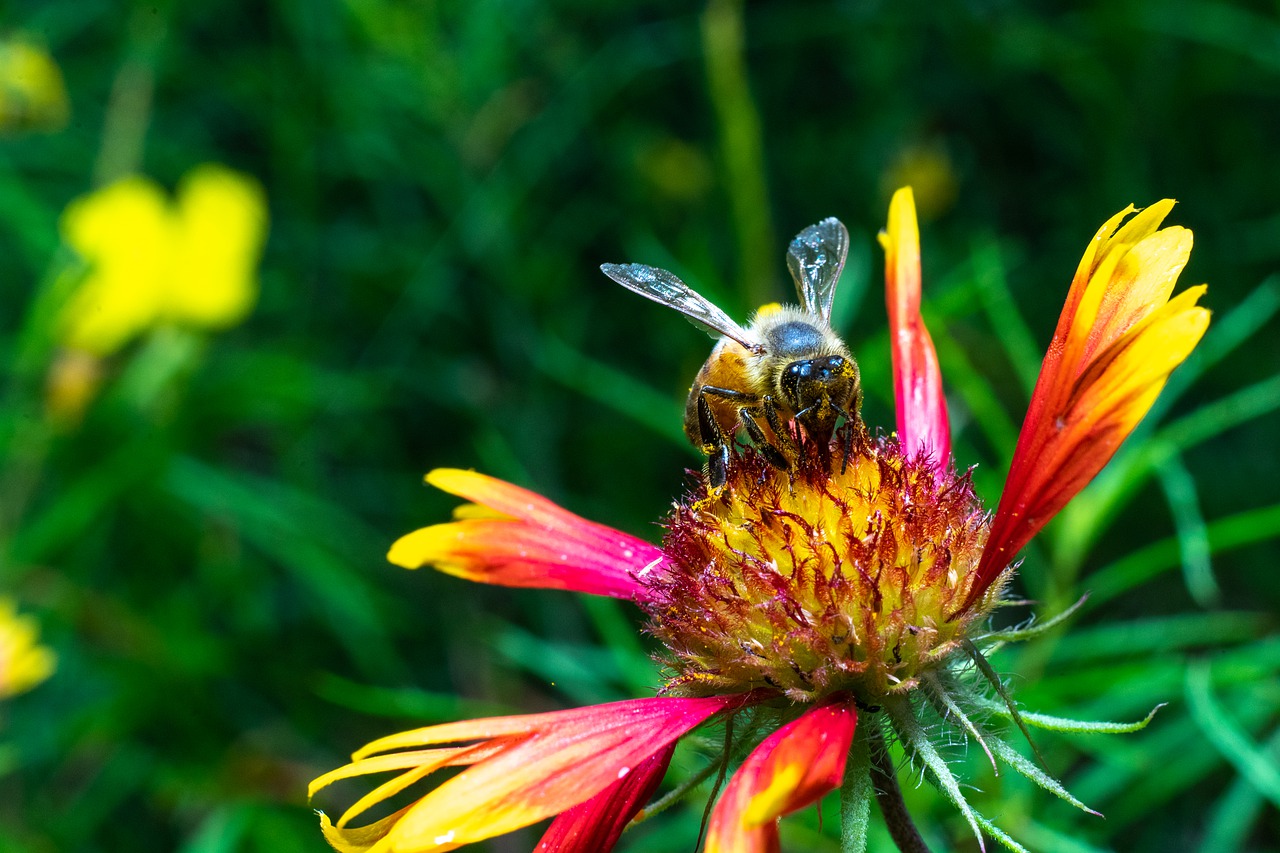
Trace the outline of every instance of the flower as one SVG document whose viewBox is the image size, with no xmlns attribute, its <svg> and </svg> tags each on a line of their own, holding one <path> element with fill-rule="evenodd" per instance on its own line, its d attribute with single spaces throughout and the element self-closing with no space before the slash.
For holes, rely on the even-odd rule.
<svg viewBox="0 0 1280 853">
<path fill-rule="evenodd" d="M 182 180 L 173 203 L 155 182 L 140 176 L 127 177 L 71 202 L 61 218 L 63 240 L 89 264 L 86 275 L 64 305 L 57 321 L 58 339 L 65 348 L 101 357 L 112 354 L 145 330 L 164 323 L 203 329 L 224 329 L 241 321 L 252 308 L 258 291 L 255 271 L 265 238 L 267 219 L 265 199 L 260 185 L 250 177 L 213 163 L 193 168 Z"/>
<path fill-rule="evenodd" d="M 313 781 L 311 794 L 339 780 L 383 771 L 397 774 L 321 828 L 339 851 L 446 851 L 555 816 L 537 851 L 609 851 L 658 786 L 679 737 L 716 720 L 726 726 L 726 757 L 748 751 L 711 812 L 706 843 L 710 853 L 778 851 L 778 819 L 841 786 L 854 833 L 872 798 L 871 765 L 885 766 L 884 740 L 894 736 L 963 814 L 973 831 L 1014 843 L 970 808 L 930 731 L 958 729 L 987 752 L 1053 793 L 1084 809 L 1062 786 L 990 731 L 986 717 L 1004 715 L 1025 731 L 1025 721 L 974 641 L 1017 640 L 1046 627 L 981 633 L 1022 546 L 1102 467 L 1150 406 L 1170 372 L 1191 352 L 1206 328 L 1209 312 L 1195 305 L 1203 286 L 1169 298 L 1190 249 L 1189 231 L 1159 227 L 1172 203 L 1155 204 L 1120 225 L 1132 207 L 1104 224 L 1084 254 L 1030 405 L 1004 495 L 994 516 L 985 512 L 969 481 L 953 464 L 939 364 L 920 315 L 919 239 L 911 191 L 897 192 L 883 236 L 897 406 L 897 436 L 874 436 L 858 421 L 846 424 L 826 448 L 806 439 L 791 470 L 781 472 L 749 447 L 734 448 L 725 489 L 709 489 L 704 478 L 673 508 L 661 548 L 581 518 L 524 489 L 473 472 L 437 469 L 426 482 L 466 500 L 453 521 L 409 533 L 391 547 L 390 561 L 410 569 L 429 565 L 469 580 L 506 586 L 566 589 L 629 600 L 642 609 L 662 647 L 667 678 L 659 696 L 552 713 L 448 723 L 384 738 L 357 751 L 351 763 Z M 399 811 L 365 827 L 349 825 L 371 807 L 448 767 L 465 769 Z M 838 466 L 830 458 L 846 445 L 850 449 Z M 913 832 L 892 821 L 891 833 Z M 737 719 L 747 732 L 733 740 Z"/>
<path fill-rule="evenodd" d="M 6 597 L 0 597 L 0 698 L 7 698 L 30 690 L 51 676 L 56 666 L 56 657 L 52 651 L 38 643 L 39 628 L 33 617 L 19 616 L 14 601 Z"/>
<path fill-rule="evenodd" d="M 69 111 L 67 94 L 61 70 L 46 49 L 22 36 L 11 36 L 0 41 L 0 131 L 54 131 L 62 129 L 67 123 Z"/>
<path fill-rule="evenodd" d="M 910 185 L 921 217 L 927 221 L 936 219 L 951 208 L 958 194 L 959 182 L 955 163 L 943 139 L 919 139 L 900 148 L 881 175 L 880 186 L 887 197 L 899 187 Z"/>
</svg>

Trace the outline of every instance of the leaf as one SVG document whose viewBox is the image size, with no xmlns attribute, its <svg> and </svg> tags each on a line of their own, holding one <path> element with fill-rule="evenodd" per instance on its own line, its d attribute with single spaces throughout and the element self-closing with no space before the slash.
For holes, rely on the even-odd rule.
<svg viewBox="0 0 1280 853">
<path fill-rule="evenodd" d="M 1238 725 L 1232 721 L 1213 695 L 1211 663 L 1205 659 L 1189 663 L 1186 674 L 1185 691 L 1192 718 L 1206 738 L 1229 763 L 1275 806 L 1280 808 L 1280 770 Z"/>
<path fill-rule="evenodd" d="M 1174 517 L 1185 582 L 1192 597 L 1202 608 L 1216 607 L 1221 601 L 1221 591 L 1214 575 L 1210 557 L 1211 551 L 1205 522 L 1200 509 L 1196 484 L 1179 456 L 1174 455 L 1159 470 L 1159 478 Z"/>
</svg>

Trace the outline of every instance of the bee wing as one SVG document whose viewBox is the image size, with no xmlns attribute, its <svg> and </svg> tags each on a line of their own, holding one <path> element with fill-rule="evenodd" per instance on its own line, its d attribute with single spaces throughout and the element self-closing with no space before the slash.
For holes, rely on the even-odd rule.
<svg viewBox="0 0 1280 853">
<path fill-rule="evenodd" d="M 609 277 L 623 286 L 649 299 L 674 308 L 694 324 L 714 337 L 723 335 L 752 350 L 759 350 L 759 344 L 752 340 L 752 336 L 720 309 L 696 292 L 671 272 L 642 264 L 603 264 L 600 269 Z"/>
<path fill-rule="evenodd" d="M 825 320 L 830 319 L 836 286 L 846 259 L 849 242 L 849 235 L 844 225 L 836 218 L 828 218 L 801 231 L 791 243 L 787 255 L 788 267 L 795 281 L 802 309 Z"/>
</svg>

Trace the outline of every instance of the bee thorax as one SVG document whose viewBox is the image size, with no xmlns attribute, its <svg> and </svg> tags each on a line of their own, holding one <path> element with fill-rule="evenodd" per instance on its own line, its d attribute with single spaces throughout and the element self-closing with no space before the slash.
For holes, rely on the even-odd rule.
<svg viewBox="0 0 1280 853">
<path fill-rule="evenodd" d="M 822 332 L 811 323 L 801 320 L 790 320 L 769 328 L 764 336 L 767 349 L 776 356 L 788 358 L 800 357 L 818 352 L 825 346 L 826 338 Z"/>
</svg>

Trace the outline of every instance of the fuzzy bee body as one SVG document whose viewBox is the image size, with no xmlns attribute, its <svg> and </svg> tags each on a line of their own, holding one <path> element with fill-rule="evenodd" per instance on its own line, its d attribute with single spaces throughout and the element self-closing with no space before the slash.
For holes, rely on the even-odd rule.
<svg viewBox="0 0 1280 853">
<path fill-rule="evenodd" d="M 746 431 L 760 452 L 775 466 L 786 470 L 797 456 L 797 437 L 790 425 L 794 420 L 810 440 L 828 442 L 840 418 L 858 419 L 862 392 L 857 365 L 846 345 L 830 327 L 830 313 L 836 285 L 847 253 L 848 233 L 836 219 L 828 219 L 801 232 L 792 242 L 787 257 L 801 306 L 765 306 L 744 328 L 670 272 L 640 264 L 602 265 L 602 271 L 622 285 L 650 299 L 673 307 L 696 325 L 720 338 L 694 380 L 686 403 L 684 429 L 691 442 L 709 456 L 708 469 L 712 487 L 721 487 L 726 479 L 730 444 L 739 427 Z"/>
</svg>

